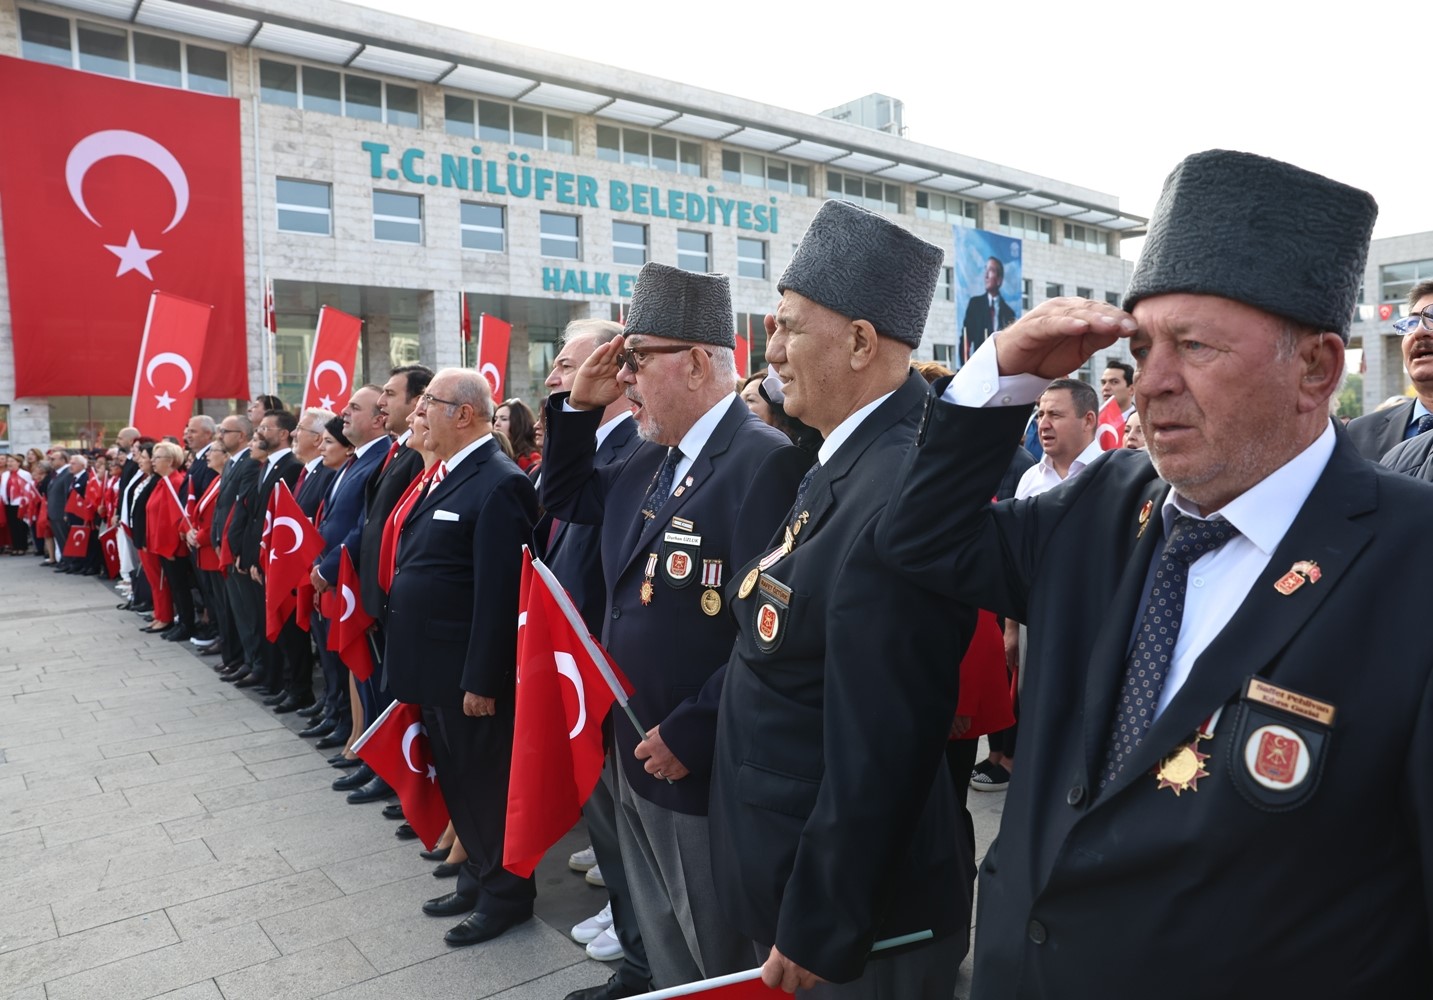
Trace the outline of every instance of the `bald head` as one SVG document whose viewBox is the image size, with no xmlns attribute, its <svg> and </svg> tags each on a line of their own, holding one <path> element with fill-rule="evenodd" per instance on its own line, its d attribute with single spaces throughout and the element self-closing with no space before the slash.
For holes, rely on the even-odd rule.
<svg viewBox="0 0 1433 1000">
<path fill-rule="evenodd" d="M 442 459 L 446 460 L 479 438 L 491 432 L 493 405 L 490 386 L 486 378 L 476 371 L 462 368 L 447 368 L 438 372 L 429 384 L 426 395 L 420 397 L 414 412 L 422 414 L 428 428 L 428 446 Z"/>
</svg>

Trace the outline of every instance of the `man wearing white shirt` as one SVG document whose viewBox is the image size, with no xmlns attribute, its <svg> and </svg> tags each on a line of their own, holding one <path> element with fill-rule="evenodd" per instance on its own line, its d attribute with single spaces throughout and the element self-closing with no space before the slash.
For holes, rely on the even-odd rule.
<svg viewBox="0 0 1433 1000">
<path fill-rule="evenodd" d="M 1015 498 L 1022 498 L 1042 493 L 1076 474 L 1103 452 L 1095 440 L 1097 417 L 1097 400 L 1094 390 L 1086 383 L 1073 379 L 1055 379 L 1040 395 L 1035 417 L 1037 431 L 1043 452 L 1039 461 L 1024 472 L 1017 486 Z"/>
<path fill-rule="evenodd" d="M 1189 156 L 1168 178 L 1121 310 L 1105 304 L 1066 298 L 1044 303 L 974 356 L 931 411 L 879 531 L 889 561 L 914 578 L 1031 623 L 1020 770 L 1007 793 L 1001 835 L 982 863 L 973 998 L 1255 995 L 1426 995 L 1433 991 L 1433 787 L 1420 763 L 1433 758 L 1433 654 L 1415 636 L 1426 602 L 1421 593 L 1387 587 L 1387 578 L 1433 557 L 1424 523 L 1433 492 L 1366 462 L 1329 416 L 1377 207 L 1368 194 L 1278 161 L 1219 150 Z M 989 504 L 1013 432 L 1044 379 L 1069 370 L 1126 336 L 1140 372 L 1134 388 L 1149 452 L 1110 451 L 1064 487 L 1027 500 Z"/>
</svg>

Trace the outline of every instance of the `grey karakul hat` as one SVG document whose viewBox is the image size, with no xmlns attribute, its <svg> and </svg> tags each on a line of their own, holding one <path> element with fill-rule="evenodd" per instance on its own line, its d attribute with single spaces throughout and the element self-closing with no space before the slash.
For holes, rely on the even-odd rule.
<svg viewBox="0 0 1433 1000">
<path fill-rule="evenodd" d="M 721 274 L 703 274 L 649 261 L 639 272 L 630 307 L 625 319 L 625 335 L 642 334 L 735 349 L 734 319 L 728 278 Z"/>
<path fill-rule="evenodd" d="M 1286 163 L 1244 152 L 1210 150 L 1188 156 L 1169 174 L 1149 224 L 1148 234 L 1122 305 L 1128 312 L 1142 299 L 1168 293 L 1198 293 L 1228 298 L 1320 330 L 1337 332 L 1347 341 L 1378 206 L 1371 194 Z"/>
<path fill-rule="evenodd" d="M 915 348 L 919 346 L 944 258 L 944 251 L 875 213 L 843 201 L 829 200 L 821 206 L 779 281 L 778 292 L 791 290 L 850 319 L 865 319 L 880 333 Z"/>
</svg>

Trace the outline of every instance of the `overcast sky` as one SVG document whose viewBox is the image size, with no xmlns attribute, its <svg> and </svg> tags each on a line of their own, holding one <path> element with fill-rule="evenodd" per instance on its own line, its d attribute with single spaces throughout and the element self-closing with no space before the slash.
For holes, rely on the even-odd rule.
<svg viewBox="0 0 1433 1000">
<path fill-rule="evenodd" d="M 1428 118 L 1428 54 L 1419 30 L 1429 8 L 1408 0 L 1291 4 L 1252 0 L 1207 0 L 1199 5 L 1103 0 L 974 4 L 911 0 L 905 3 L 788 3 L 750 0 L 502 3 L 444 0 L 365 0 L 368 6 L 810 113 L 878 91 L 904 101 L 908 138 L 1117 195 L 1124 209 L 1147 217 L 1170 168 L 1187 153 L 1218 146 L 1274 156 L 1372 191 L 1380 205 L 1377 238 L 1433 229 L 1433 200 L 1425 191 L 1433 149 Z"/>
</svg>

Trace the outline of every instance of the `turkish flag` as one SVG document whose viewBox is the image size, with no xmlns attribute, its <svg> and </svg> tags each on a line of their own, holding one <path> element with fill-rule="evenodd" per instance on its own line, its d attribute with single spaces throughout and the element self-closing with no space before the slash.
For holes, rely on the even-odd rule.
<svg viewBox="0 0 1433 1000">
<path fill-rule="evenodd" d="M 367 633 L 374 620 L 364 609 L 357 596 L 360 588 L 359 578 L 345 546 L 341 546 L 338 582 L 320 597 L 321 610 L 329 620 L 328 649 L 338 653 L 341 659 L 359 681 L 367 680 L 373 674 L 373 661 Z"/>
<path fill-rule="evenodd" d="M 522 878 L 531 875 L 542 855 L 578 821 L 583 806 L 600 776 L 604 760 L 602 724 L 614 701 L 624 701 L 631 688 L 588 633 L 571 601 L 548 569 L 525 548 L 519 623 L 515 732 L 511 763 L 503 865 Z"/>
<path fill-rule="evenodd" d="M 284 622 L 296 606 L 295 590 L 309 577 L 314 561 L 323 551 L 322 538 L 297 503 L 285 482 L 280 481 L 271 492 L 268 506 L 269 544 L 264 574 L 265 579 L 266 630 L 269 641 L 275 641 Z M 286 547 L 282 532 L 286 528 L 293 536 L 292 544 Z"/>
<path fill-rule="evenodd" d="M 83 557 L 87 555 L 89 538 L 91 529 L 88 525 L 78 525 L 70 528 L 62 550 L 62 555 L 70 557 Z"/>
<path fill-rule="evenodd" d="M 745 379 L 749 371 L 750 347 L 748 338 L 740 334 L 735 335 L 735 362 L 739 378 Z"/>
<path fill-rule="evenodd" d="M 675 998 L 698 997 L 710 1000 L 774 1000 L 790 996 L 779 990 L 767 987 L 761 982 L 761 968 L 750 970 L 638 995 L 632 1000 L 671 1000 Z"/>
<path fill-rule="evenodd" d="M 75 516 L 88 523 L 94 519 L 94 509 L 87 501 L 86 494 L 72 489 L 67 496 L 64 512 L 69 515 Z"/>
<path fill-rule="evenodd" d="M 511 323 L 485 313 L 480 315 L 479 326 L 478 370 L 487 378 L 492 388 L 492 393 L 495 404 L 503 398 L 511 332 Z"/>
<path fill-rule="evenodd" d="M 345 406 L 351 394 L 358 344 L 362 323 L 360 319 L 328 306 L 322 306 L 320 312 L 306 382 L 303 408 L 318 407 L 337 413 Z"/>
<path fill-rule="evenodd" d="M 189 380 L 200 398 L 249 398 L 245 325 L 245 286 L 239 101 L 0 56 L 0 150 L 0 195 L 14 347 L 16 396 L 128 395 L 150 295 L 156 289 L 214 305 L 215 339 Z"/>
<path fill-rule="evenodd" d="M 1099 442 L 1101 450 L 1108 451 L 1123 448 L 1125 422 L 1122 411 L 1115 398 L 1111 397 L 1099 410 L 1097 420 L 1096 440 Z"/>
<path fill-rule="evenodd" d="M 439 786 L 419 706 L 393 701 L 352 746 L 354 752 L 394 789 L 400 800 L 404 817 L 427 848 L 432 849 L 447 827 L 449 814 Z"/>
<path fill-rule="evenodd" d="M 120 574 L 120 560 L 117 541 L 119 529 L 117 525 L 100 533 L 100 538 L 105 568 L 108 578 L 113 579 L 118 578 Z"/>
<path fill-rule="evenodd" d="M 207 331 L 213 310 L 210 306 L 156 290 L 151 295 L 134 380 L 129 423 L 146 436 L 158 439 L 168 436 L 181 437 L 193 411 L 196 388 L 195 374 L 204 356 Z"/>
<path fill-rule="evenodd" d="M 460 324 L 464 342 L 471 342 L 472 338 L 472 331 L 471 322 L 467 299 L 465 293 L 460 293 L 460 299 L 461 319 Z"/>
</svg>

